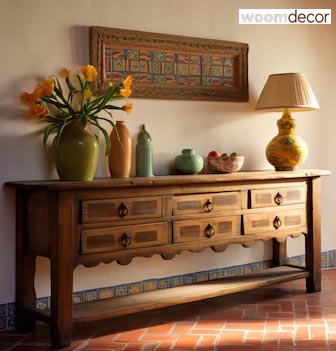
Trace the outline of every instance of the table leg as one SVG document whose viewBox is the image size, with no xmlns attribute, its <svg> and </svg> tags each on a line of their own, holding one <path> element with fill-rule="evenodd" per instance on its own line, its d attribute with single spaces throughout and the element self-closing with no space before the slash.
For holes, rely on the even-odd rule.
<svg viewBox="0 0 336 351">
<path fill-rule="evenodd" d="M 275 239 L 273 239 L 273 249 L 272 264 L 274 267 L 283 265 L 287 263 L 287 251 L 286 240 L 283 242 L 279 242 Z"/>
<path fill-rule="evenodd" d="M 312 178 L 309 182 L 308 186 L 309 186 L 308 211 L 308 232 L 305 236 L 305 247 L 306 267 L 310 274 L 310 275 L 306 280 L 306 286 L 307 292 L 317 292 L 321 290 L 321 234 L 320 205 L 321 183 L 321 178 Z"/>
<path fill-rule="evenodd" d="M 35 319 L 32 313 L 28 309 L 33 310 L 36 305 L 36 297 L 34 284 L 35 268 L 35 262 L 36 256 L 28 252 L 26 243 L 27 241 L 27 235 L 26 231 L 27 227 L 26 222 L 26 195 L 24 191 L 17 191 L 16 196 L 16 205 L 17 209 L 16 214 L 16 292 L 15 325 L 18 330 L 27 331 L 33 330 L 35 326 Z"/>
<path fill-rule="evenodd" d="M 52 225 L 53 231 L 52 235 L 51 260 L 51 318 L 50 322 L 51 340 L 51 345 L 53 349 L 63 348 L 70 345 L 73 326 L 73 280 L 74 258 L 74 249 L 73 245 L 74 237 L 74 223 L 73 218 L 74 214 L 72 192 L 61 192 L 52 196 L 51 210 L 54 212 L 52 217 L 56 219 Z"/>
</svg>

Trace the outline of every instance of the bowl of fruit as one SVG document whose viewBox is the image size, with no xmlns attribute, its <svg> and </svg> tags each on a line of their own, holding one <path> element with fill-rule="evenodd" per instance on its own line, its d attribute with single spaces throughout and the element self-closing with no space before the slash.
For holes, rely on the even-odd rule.
<svg viewBox="0 0 336 351">
<path fill-rule="evenodd" d="M 216 151 L 210 151 L 207 157 L 207 166 L 209 170 L 214 173 L 230 173 L 240 171 L 243 165 L 244 161 L 244 156 L 239 156 L 234 152 L 229 155 L 226 153 L 221 154 Z"/>
</svg>

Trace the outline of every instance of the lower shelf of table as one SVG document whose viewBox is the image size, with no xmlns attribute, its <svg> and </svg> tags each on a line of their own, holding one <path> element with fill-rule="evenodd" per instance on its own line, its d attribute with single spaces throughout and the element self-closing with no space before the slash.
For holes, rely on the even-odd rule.
<svg viewBox="0 0 336 351">
<path fill-rule="evenodd" d="M 274 284 L 298 279 L 308 277 L 310 273 L 304 269 L 298 267 L 284 266 L 266 269 L 260 272 L 247 274 L 242 276 L 231 277 L 203 282 L 195 284 L 147 292 L 126 296 L 100 300 L 74 305 L 74 321 L 79 322 L 106 319 L 138 312 L 156 309 L 225 295 L 249 290 Z M 49 310 L 46 310 L 37 312 L 43 320 L 48 321 Z"/>
</svg>

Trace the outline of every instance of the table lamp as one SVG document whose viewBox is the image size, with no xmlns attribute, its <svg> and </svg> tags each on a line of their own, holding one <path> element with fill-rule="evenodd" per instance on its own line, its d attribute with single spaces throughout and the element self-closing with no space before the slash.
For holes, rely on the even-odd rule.
<svg viewBox="0 0 336 351">
<path fill-rule="evenodd" d="M 308 81 L 304 75 L 299 73 L 285 73 L 281 74 L 273 74 L 269 76 L 262 91 L 255 108 L 257 110 L 267 110 L 270 112 L 279 111 L 283 111 L 283 115 L 277 122 L 279 133 L 268 144 L 266 150 L 266 155 L 268 162 L 274 166 L 277 171 L 287 170 L 296 170 L 298 166 L 304 162 L 308 154 L 308 148 L 304 140 L 295 134 L 296 120 L 291 117 L 291 112 L 298 112 L 315 110 L 319 109 L 319 105 L 310 85 Z"/>
</svg>

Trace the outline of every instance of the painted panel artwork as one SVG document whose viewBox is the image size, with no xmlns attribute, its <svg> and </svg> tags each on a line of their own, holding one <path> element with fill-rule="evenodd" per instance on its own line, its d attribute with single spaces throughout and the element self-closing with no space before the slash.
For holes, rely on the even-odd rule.
<svg viewBox="0 0 336 351">
<path fill-rule="evenodd" d="M 134 76 L 133 93 L 131 97 L 198 100 L 248 101 L 248 71 L 247 66 L 248 44 L 216 40 L 187 37 L 154 33 L 97 27 L 90 27 L 90 62 L 98 68 L 99 76 L 98 88 L 104 90 L 109 82 L 118 82 L 130 75 Z"/>
</svg>

